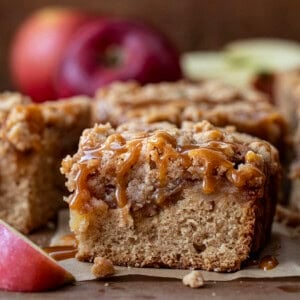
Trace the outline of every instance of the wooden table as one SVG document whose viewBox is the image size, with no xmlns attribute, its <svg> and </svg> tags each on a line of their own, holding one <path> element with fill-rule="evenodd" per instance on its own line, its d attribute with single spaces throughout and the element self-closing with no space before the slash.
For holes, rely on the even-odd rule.
<svg viewBox="0 0 300 300">
<path fill-rule="evenodd" d="M 180 280 L 137 276 L 127 276 L 97 281 L 79 282 L 72 285 L 66 286 L 54 291 L 42 293 L 16 293 L 0 291 L 0 299 L 63 299 L 80 299 L 84 300 L 93 299 L 140 299 L 144 300 L 159 299 L 184 299 L 188 300 L 199 299 L 203 300 L 208 299 L 212 300 L 219 299 L 253 299 L 257 300 L 262 299 L 270 299 L 274 300 L 281 299 L 300 299 L 300 279 L 298 278 L 263 280 L 239 280 L 228 282 L 210 282 L 200 289 L 192 289 L 184 286 Z M 42 246 L 48 245 L 49 239 L 53 233 L 53 229 L 46 228 L 30 236 L 31 239 Z"/>
<path fill-rule="evenodd" d="M 257 300 L 262 299 L 300 299 L 300 279 L 260 280 L 241 280 L 229 282 L 213 282 L 207 283 L 205 287 L 200 289 L 193 289 L 183 286 L 180 280 L 168 279 L 161 279 L 149 277 L 134 276 L 116 278 L 104 281 L 99 281 L 79 282 L 74 285 L 66 286 L 58 290 L 46 293 L 26 294 L 6 292 L 0 292 L 0 299 L 59 299 L 80 299 L 84 300 L 93 299 L 140 299 L 144 300 L 159 299 L 184 299 L 188 300 L 199 299 L 203 300 L 208 299 L 212 300 L 217 299 L 253 299 Z"/>
</svg>

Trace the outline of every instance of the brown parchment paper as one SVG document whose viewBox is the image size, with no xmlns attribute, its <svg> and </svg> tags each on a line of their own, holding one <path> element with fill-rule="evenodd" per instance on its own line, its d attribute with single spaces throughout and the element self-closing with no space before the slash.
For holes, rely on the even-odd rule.
<svg viewBox="0 0 300 300">
<path fill-rule="evenodd" d="M 274 255 L 279 262 L 279 265 L 272 270 L 264 271 L 255 266 L 247 267 L 239 271 L 232 273 L 221 273 L 201 271 L 205 281 L 228 281 L 243 278 L 268 278 L 291 277 L 300 277 L 300 235 L 294 233 L 281 224 L 275 223 L 273 227 L 272 235 L 270 241 L 263 251 L 261 252 L 260 257 L 267 255 Z M 184 275 L 190 272 L 189 270 L 167 269 L 139 268 L 115 267 L 116 271 L 115 276 L 139 275 L 156 277 L 173 278 L 182 279 Z M 68 259 L 58 262 L 66 269 L 73 274 L 77 281 L 92 280 L 96 278 L 91 274 L 92 263 L 79 262 L 75 259 Z M 69 220 L 68 210 L 62 210 L 59 215 L 57 230 L 51 241 L 51 245 L 57 244 L 61 237 L 70 233 L 68 222 Z"/>
</svg>

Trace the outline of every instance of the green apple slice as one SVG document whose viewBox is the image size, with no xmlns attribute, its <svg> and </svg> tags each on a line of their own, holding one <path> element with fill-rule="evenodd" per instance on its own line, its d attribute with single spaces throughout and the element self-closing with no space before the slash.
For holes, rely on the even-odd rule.
<svg viewBox="0 0 300 300">
<path fill-rule="evenodd" d="M 186 77 L 193 79 L 210 78 L 215 78 L 227 68 L 227 63 L 224 56 L 222 52 L 205 52 L 200 51 L 198 52 L 189 52 L 182 55 L 181 61 L 181 65 L 184 73 Z"/>
<path fill-rule="evenodd" d="M 237 67 L 253 68 L 257 70 L 257 72 L 272 71 L 278 71 L 292 69 L 300 66 L 300 45 L 299 43 L 287 40 L 275 39 L 247 39 L 238 41 L 228 44 L 225 48 L 225 56 L 228 61 L 228 63 Z"/>
<path fill-rule="evenodd" d="M 231 84 L 238 86 L 244 86 L 248 84 L 252 79 L 255 74 L 255 70 L 252 68 L 237 67 L 233 65 L 228 61 L 226 61 L 224 54 L 221 52 L 190 52 L 183 55 L 181 60 L 181 64 L 185 77 L 196 80 L 203 79 L 218 79 Z"/>
</svg>

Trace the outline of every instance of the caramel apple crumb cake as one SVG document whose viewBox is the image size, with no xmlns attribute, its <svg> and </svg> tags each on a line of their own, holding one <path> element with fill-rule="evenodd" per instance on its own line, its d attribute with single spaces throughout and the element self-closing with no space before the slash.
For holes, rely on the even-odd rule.
<svg viewBox="0 0 300 300">
<path fill-rule="evenodd" d="M 25 234 L 42 225 L 46 224 L 49 219 L 54 216 L 63 203 L 62 198 L 65 193 L 64 179 L 59 170 L 62 158 L 68 154 L 76 151 L 81 133 L 90 123 L 90 105 L 88 99 L 81 97 L 70 99 L 66 101 L 48 102 L 41 104 L 32 104 L 28 98 L 15 94 L 6 93 L 0 96 L 0 153 L 1 157 L 0 164 L 0 218 L 4 220 Z"/>
<path fill-rule="evenodd" d="M 86 129 L 81 137 L 78 151 L 75 155 L 66 157 L 63 161 L 61 171 L 67 178 L 67 186 L 71 194 L 67 199 L 70 209 L 70 226 L 78 241 L 78 260 L 92 261 L 99 256 L 111 260 L 115 265 L 145 267 L 195 268 L 225 272 L 238 270 L 251 253 L 257 252 L 264 244 L 269 235 L 278 194 L 277 185 L 281 171 L 277 150 L 267 142 L 242 134 L 234 132 L 232 128 L 222 129 L 213 126 L 207 120 L 199 123 L 184 123 L 180 129 L 168 123 L 156 123 L 142 126 L 137 123 L 124 124 L 115 130 L 109 125 L 96 125 L 91 129 Z"/>
<path fill-rule="evenodd" d="M 96 123 L 104 123 L 109 122 L 115 127 L 125 122 L 137 121 L 147 123 L 166 121 L 170 122 L 179 126 L 185 121 L 189 121 L 198 122 L 203 120 L 207 120 L 216 126 L 226 126 L 231 125 L 236 127 L 237 131 L 249 134 L 268 141 L 277 146 L 280 150 L 284 150 L 286 139 L 286 123 L 282 116 L 263 94 L 257 92 L 251 89 L 240 89 L 215 80 L 208 80 L 195 83 L 183 82 L 150 84 L 142 86 L 135 82 L 120 83 L 115 83 L 107 87 L 102 88 L 97 92 L 93 110 L 93 121 Z"/>
</svg>

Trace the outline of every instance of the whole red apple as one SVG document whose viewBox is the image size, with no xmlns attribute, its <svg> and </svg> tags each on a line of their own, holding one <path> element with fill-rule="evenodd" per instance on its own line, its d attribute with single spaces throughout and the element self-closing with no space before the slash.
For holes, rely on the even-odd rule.
<svg viewBox="0 0 300 300">
<path fill-rule="evenodd" d="M 65 283 L 73 281 L 74 277 L 66 270 L 39 248 L 26 238 L 12 228 L 7 224 L 0 220 L 0 289 L 11 291 L 20 291 L 35 292 L 49 290 L 60 286 Z"/>
<path fill-rule="evenodd" d="M 106 85 L 114 81 L 119 81 L 136 80 L 143 84 L 164 81 L 175 81 L 181 78 L 182 75 L 179 62 L 179 56 L 175 48 L 166 37 L 159 32 L 143 24 L 126 20 L 114 19 L 95 21 L 86 24 L 74 35 L 69 47 L 67 47 L 56 81 L 57 92 L 60 97 L 67 97 L 80 94 L 86 94 L 92 96 L 99 87 Z"/>
<path fill-rule="evenodd" d="M 81 26 L 89 19 L 87 14 L 74 10 L 53 7 L 49 7 L 37 11 L 26 20 L 21 25 L 12 43 L 10 61 L 10 66 L 12 79 L 17 88 L 23 93 L 32 97 L 34 101 L 39 102 L 46 100 L 56 99 L 57 95 L 54 88 L 53 77 L 56 72 L 64 50 L 75 32 Z"/>
</svg>

